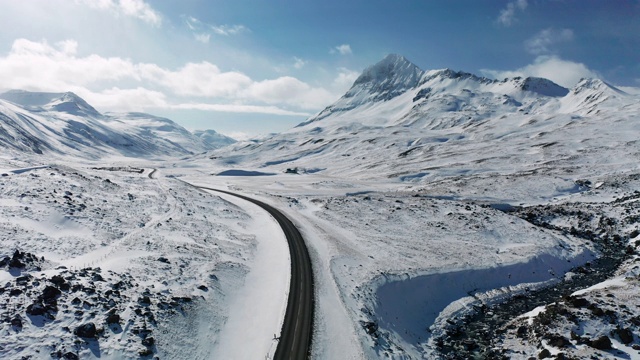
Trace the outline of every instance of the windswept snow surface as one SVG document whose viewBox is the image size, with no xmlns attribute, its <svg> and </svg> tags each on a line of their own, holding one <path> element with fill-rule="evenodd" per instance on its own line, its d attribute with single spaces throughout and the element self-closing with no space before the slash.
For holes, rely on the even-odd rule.
<svg viewBox="0 0 640 360">
<path fill-rule="evenodd" d="M 83 164 L 14 167 L 17 162 L 3 160 L 0 193 L 0 300 L 4 304 L 0 311 L 0 358 L 57 358 L 63 356 L 112 359 L 150 357 L 181 359 L 209 359 L 217 353 L 226 358 L 263 358 L 273 352 L 274 334 L 278 335 L 286 303 L 289 269 L 286 241 L 273 220 L 248 205 L 225 199 L 162 176 L 162 171 L 157 171 L 152 180 L 147 176 L 151 169 L 128 166 L 90 166 Z M 91 332 L 77 332 L 82 325 L 92 326 Z"/>
</svg>

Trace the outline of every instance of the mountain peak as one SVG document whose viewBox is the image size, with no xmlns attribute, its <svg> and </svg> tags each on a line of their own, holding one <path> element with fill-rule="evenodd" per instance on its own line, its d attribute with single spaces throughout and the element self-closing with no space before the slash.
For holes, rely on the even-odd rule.
<svg viewBox="0 0 640 360">
<path fill-rule="evenodd" d="M 51 92 L 34 92 L 22 90 L 10 90 L 0 95 L 0 99 L 4 99 L 34 111 L 43 110 L 64 112 L 76 115 L 84 115 L 99 116 L 100 113 L 79 96 L 72 92 L 57 93 Z"/>
<path fill-rule="evenodd" d="M 101 114 L 83 99 L 74 93 L 72 92 L 65 92 L 58 97 L 53 99 L 42 107 L 46 110 L 64 112 L 74 115 L 84 115 L 97 116 Z"/>
<path fill-rule="evenodd" d="M 568 94 L 569 90 L 557 84 L 552 81 L 545 78 L 531 77 L 522 78 L 520 77 L 516 77 L 511 80 L 516 83 L 519 89 L 539 94 L 544 96 L 557 97 L 562 97 Z"/>
<path fill-rule="evenodd" d="M 370 100 L 375 101 L 384 100 L 388 100 L 403 93 L 407 90 L 416 86 L 424 72 L 419 68 L 404 57 L 396 54 L 390 54 L 373 66 L 367 67 L 354 83 L 352 88 L 348 91 L 345 97 L 353 97 L 364 92 L 371 96 Z"/>
<path fill-rule="evenodd" d="M 207 130 L 197 130 L 192 133 L 198 137 L 211 149 L 215 149 L 223 147 L 237 142 L 236 140 L 224 135 L 219 133 L 214 130 L 209 129 Z"/>
<path fill-rule="evenodd" d="M 576 94 L 586 90 L 590 90 L 609 91 L 618 94 L 626 94 L 625 92 L 609 84 L 602 80 L 595 78 L 582 78 L 571 91 Z"/>
</svg>

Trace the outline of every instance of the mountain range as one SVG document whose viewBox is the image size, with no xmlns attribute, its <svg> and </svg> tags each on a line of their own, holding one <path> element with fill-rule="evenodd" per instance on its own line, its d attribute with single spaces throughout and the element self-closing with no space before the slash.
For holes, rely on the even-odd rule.
<svg viewBox="0 0 640 360">
<path fill-rule="evenodd" d="M 157 157 L 193 155 L 233 143 L 235 140 L 210 130 L 192 133 L 171 120 L 143 113 L 112 113 L 102 114 L 84 100 L 72 92 L 57 93 L 32 92 L 17 90 L 13 90 L 0 95 L 0 144 L 7 149 L 28 154 L 70 155 L 82 158 L 96 159 L 111 155 L 152 158 Z"/>
<path fill-rule="evenodd" d="M 257 143 L 242 142 L 213 152 L 209 156 L 218 167 L 258 168 L 280 172 L 296 167 L 301 172 L 322 172 L 327 175 L 373 178 L 389 178 L 409 182 L 473 173 L 483 173 L 514 169 L 521 171 L 547 171 L 557 165 L 580 168 L 587 162 L 607 167 L 613 165 L 602 160 L 608 157 L 615 158 L 619 163 L 634 164 L 637 159 L 640 105 L 639 97 L 625 92 L 598 79 L 583 79 L 570 90 L 547 79 L 531 77 L 518 77 L 496 80 L 448 69 L 424 71 L 400 55 L 389 55 L 380 62 L 364 70 L 345 95 L 316 115 L 292 129 Z"/>
<path fill-rule="evenodd" d="M 584 165 L 611 166 L 604 158 L 615 158 L 619 164 L 634 164 L 639 149 L 635 136 L 638 132 L 639 95 L 625 92 L 599 79 L 584 79 L 569 90 L 547 79 L 531 77 L 518 77 L 496 80 L 449 69 L 424 71 L 402 56 L 389 54 L 382 61 L 365 69 L 345 94 L 334 103 L 292 129 L 263 139 L 239 143 L 212 130 L 191 133 L 171 120 L 142 113 L 101 113 L 74 93 L 42 93 L 13 90 L 0 95 L 0 143 L 8 150 L 31 154 L 68 155 L 92 159 L 113 155 L 145 158 L 193 156 L 192 161 L 204 161 L 221 169 L 237 168 L 280 173 L 295 167 L 300 172 L 322 172 L 327 175 L 393 179 L 413 183 L 461 174 L 494 172 L 517 167 L 521 171 L 550 171 L 554 164 L 578 168 Z"/>
</svg>

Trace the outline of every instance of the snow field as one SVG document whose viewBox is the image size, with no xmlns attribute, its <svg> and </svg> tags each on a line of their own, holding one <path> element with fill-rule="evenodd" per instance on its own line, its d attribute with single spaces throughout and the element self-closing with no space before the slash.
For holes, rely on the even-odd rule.
<svg viewBox="0 0 640 360">
<path fill-rule="evenodd" d="M 0 357 L 77 355 L 82 358 L 133 358 L 145 354 L 174 358 L 208 359 L 215 349 L 214 342 L 229 315 L 232 293 L 241 289 L 257 255 L 261 253 L 254 226 L 262 226 L 261 217 L 256 219 L 232 203 L 169 179 L 148 179 L 147 174 L 122 171 L 93 170 L 82 165 L 52 166 L 12 172 L 0 181 L 0 259 L 11 259 L 16 249 L 22 254 L 32 254 L 39 259 L 22 267 L 0 266 L 1 302 L 11 304 L 0 311 L 3 319 L 19 319 L 20 327 L 6 322 L 0 323 Z M 96 337 L 83 338 L 74 334 L 75 328 L 86 323 L 96 324 Z M 28 304 L 44 300 L 48 310 L 42 316 L 25 313 Z M 59 295 L 46 286 L 57 287 L 55 276 L 64 278 Z M 56 298 L 48 298 L 47 291 L 53 292 Z M 273 333 L 269 329 L 268 340 L 272 340 Z M 278 289 L 277 296 L 286 296 Z"/>
</svg>

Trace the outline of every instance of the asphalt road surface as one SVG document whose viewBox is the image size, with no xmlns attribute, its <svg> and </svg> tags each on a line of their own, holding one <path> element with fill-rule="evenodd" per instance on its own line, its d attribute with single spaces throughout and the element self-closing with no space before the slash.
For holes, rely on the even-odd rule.
<svg viewBox="0 0 640 360">
<path fill-rule="evenodd" d="M 289 244 L 291 263 L 291 276 L 289 296 L 280 339 L 274 356 L 274 360 L 296 360 L 307 359 L 309 355 L 313 324 L 314 299 L 313 276 L 310 258 L 303 238 L 298 230 L 284 214 L 270 205 L 243 195 L 207 187 L 197 186 L 198 188 L 220 192 L 240 198 L 258 205 L 274 217 L 283 230 Z"/>
</svg>

